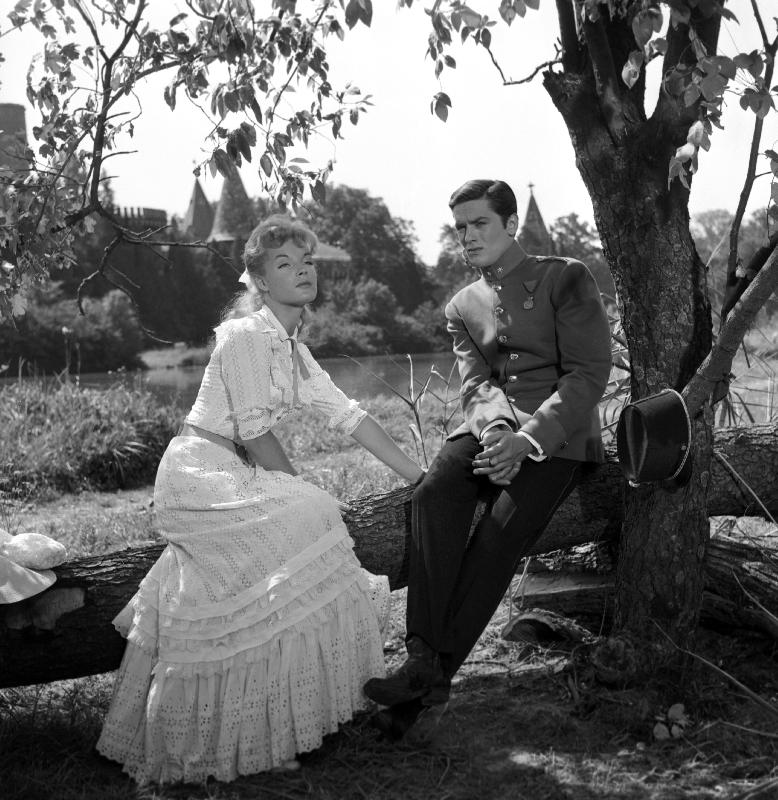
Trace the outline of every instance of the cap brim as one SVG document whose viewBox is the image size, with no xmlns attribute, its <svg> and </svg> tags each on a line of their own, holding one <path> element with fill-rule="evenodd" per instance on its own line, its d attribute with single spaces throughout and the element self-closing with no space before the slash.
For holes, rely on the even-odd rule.
<svg viewBox="0 0 778 800">
<path fill-rule="evenodd" d="M 56 580 L 56 574 L 51 570 L 33 570 L 22 567 L 9 559 L 0 555 L 0 604 L 8 604 L 17 602 L 40 593 L 52 585 Z"/>
</svg>

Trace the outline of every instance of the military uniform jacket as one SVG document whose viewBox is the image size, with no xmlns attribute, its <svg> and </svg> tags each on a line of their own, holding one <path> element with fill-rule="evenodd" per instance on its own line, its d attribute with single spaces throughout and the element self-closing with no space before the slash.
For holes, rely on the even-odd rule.
<svg viewBox="0 0 778 800">
<path fill-rule="evenodd" d="M 607 386 L 611 365 L 610 331 L 607 316 L 594 278 L 582 262 L 561 257 L 527 256 L 515 242 L 496 265 L 483 269 L 480 279 L 460 290 L 446 306 L 445 312 L 461 379 L 460 397 L 465 421 L 449 438 L 453 439 L 470 431 L 477 439 L 486 425 L 497 420 L 505 420 L 516 430 L 521 428 L 542 446 L 545 455 L 584 461 L 602 461 L 604 457 L 597 406 Z"/>
</svg>

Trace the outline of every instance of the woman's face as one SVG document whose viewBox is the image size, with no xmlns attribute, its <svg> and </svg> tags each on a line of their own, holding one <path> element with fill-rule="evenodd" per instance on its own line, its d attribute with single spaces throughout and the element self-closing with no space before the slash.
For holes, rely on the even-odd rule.
<svg viewBox="0 0 778 800">
<path fill-rule="evenodd" d="M 270 300 L 282 305 L 301 308 L 315 299 L 317 295 L 317 277 L 311 250 L 307 244 L 298 245 L 292 238 L 276 248 L 271 248 L 266 251 L 264 259 L 264 268 L 261 274 L 255 278 L 256 285 Z"/>
</svg>

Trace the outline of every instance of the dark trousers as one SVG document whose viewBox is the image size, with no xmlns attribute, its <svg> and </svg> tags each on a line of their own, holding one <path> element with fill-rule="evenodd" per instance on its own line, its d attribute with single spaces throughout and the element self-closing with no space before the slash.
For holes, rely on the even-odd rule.
<svg viewBox="0 0 778 800">
<path fill-rule="evenodd" d="M 445 670 L 451 675 L 459 668 L 493 615 L 511 581 L 520 560 L 542 533 L 557 508 L 575 486 L 582 466 L 581 462 L 558 458 L 537 462 L 526 458 L 509 487 L 497 487 L 484 476 L 473 476 L 472 459 L 483 448 L 474 436 L 467 434 L 445 444 L 412 497 L 412 540 L 410 556 L 407 610 L 407 636 L 419 636 L 440 654 Z M 479 522 L 471 538 L 469 535 L 478 500 L 494 498 L 491 509 Z"/>
</svg>

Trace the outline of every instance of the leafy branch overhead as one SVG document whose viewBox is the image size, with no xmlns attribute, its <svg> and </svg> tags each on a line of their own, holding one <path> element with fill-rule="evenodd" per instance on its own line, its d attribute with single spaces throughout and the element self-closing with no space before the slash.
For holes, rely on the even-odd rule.
<svg viewBox="0 0 778 800">
<path fill-rule="evenodd" d="M 124 228 L 101 199 L 100 187 L 113 158 L 124 153 L 138 117 L 143 113 L 137 94 L 150 77 L 162 72 L 170 76 L 162 96 L 173 112 L 184 97 L 209 117 L 208 153 L 193 171 L 227 174 L 233 165 L 256 161 L 266 190 L 282 204 L 298 204 L 307 188 L 315 200 L 322 203 L 332 162 L 312 166 L 304 157 L 289 157 L 292 147 L 306 148 L 314 135 L 333 140 L 341 138 L 344 120 L 354 125 L 371 104 L 370 97 L 351 84 L 339 88 L 330 83 L 326 47 L 329 38 L 343 39 L 347 28 L 372 22 L 371 0 L 309 2 L 307 14 L 298 10 L 295 0 L 277 0 L 259 5 L 243 0 L 186 0 L 187 10 L 158 25 L 149 0 L 111 0 L 105 4 L 87 0 L 21 0 L 9 14 L 2 35 L 33 29 L 40 34 L 40 46 L 27 74 L 27 97 L 42 119 L 33 129 L 34 144 L 0 154 L 0 242 L 4 264 L 0 274 L 0 316 L 24 312 L 24 289 L 70 263 L 74 237 L 92 228 L 96 216 L 108 217 L 127 242 L 144 237 Z"/>
<path fill-rule="evenodd" d="M 682 104 L 692 118 L 684 142 L 680 142 L 668 165 L 668 181 L 678 178 L 688 189 L 688 176 L 696 172 L 699 149 L 709 150 L 713 125 L 720 127 L 723 107 L 728 96 L 738 97 L 740 106 L 762 118 L 775 108 L 776 85 L 771 87 L 773 62 L 778 44 L 778 36 L 769 42 L 762 26 L 763 50 L 738 53 L 732 57 L 711 53 L 699 28 L 714 18 L 738 21 L 722 0 L 672 0 L 665 2 L 650 0 L 616 3 L 611 0 L 585 0 L 579 4 L 573 27 L 573 40 L 563 41 L 565 59 L 558 54 L 543 67 L 563 63 L 567 71 L 575 71 L 576 55 L 587 46 L 592 54 L 592 65 L 598 78 L 604 112 L 623 122 L 625 114 L 612 107 L 638 103 L 642 111 L 646 65 L 655 59 L 664 58 L 662 91 Z M 505 86 L 525 81 L 508 79 L 494 52 L 492 30 L 497 21 L 457 0 L 436 3 L 429 13 L 432 30 L 429 39 L 428 54 L 434 63 L 435 74 L 438 78 L 446 67 L 455 68 L 457 63 L 446 51 L 451 47 L 457 34 L 462 43 L 469 40 L 486 49 Z M 620 68 L 620 83 L 616 83 L 598 67 L 597 46 L 606 15 L 610 21 L 612 16 L 623 18 L 631 27 L 635 43 Z M 500 0 L 498 14 L 508 26 L 531 10 L 539 10 L 539 0 Z M 450 97 L 443 90 L 433 97 L 431 109 L 441 120 L 446 121 L 452 105 Z M 632 132 L 625 121 L 614 133 L 624 139 Z M 774 219 L 778 217 L 774 192 L 770 211 Z M 400 6 L 411 7 L 414 0 L 399 0 Z M 583 69 L 587 63 L 582 59 L 578 62 Z M 569 3 L 570 13 L 576 4 Z"/>
</svg>

